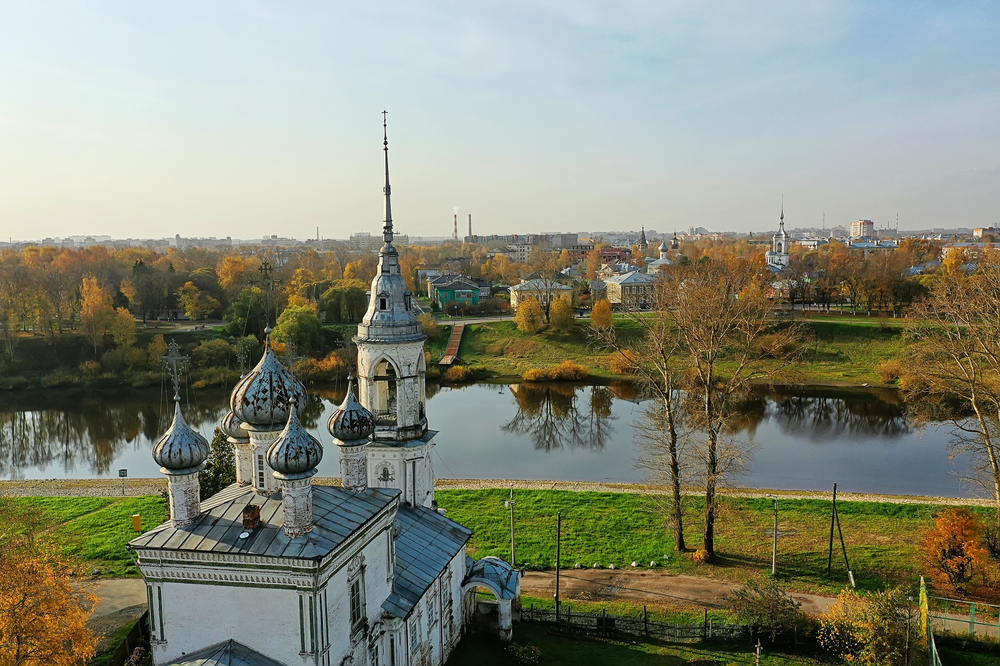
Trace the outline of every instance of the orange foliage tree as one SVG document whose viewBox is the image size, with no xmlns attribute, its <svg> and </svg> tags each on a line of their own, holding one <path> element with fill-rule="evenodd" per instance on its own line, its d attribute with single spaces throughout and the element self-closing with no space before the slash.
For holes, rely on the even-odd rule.
<svg viewBox="0 0 1000 666">
<path fill-rule="evenodd" d="M 79 583 L 70 580 L 67 563 L 49 547 L 33 537 L 38 516 L 23 511 L 9 499 L 0 498 L 0 514 L 4 517 L 0 533 L 0 665 L 9 666 L 81 666 L 95 655 L 96 637 L 85 625 L 97 597 Z"/>
<path fill-rule="evenodd" d="M 591 325 L 596 329 L 609 329 L 613 326 L 614 322 L 611 305 L 609 300 L 605 298 L 597 301 L 592 308 L 591 317 Z"/>
<path fill-rule="evenodd" d="M 980 518 L 964 507 L 944 509 L 937 517 L 934 526 L 925 533 L 923 543 L 924 563 L 934 571 L 935 578 L 949 584 L 957 591 L 963 591 L 976 573 L 976 568 L 985 561 L 987 553 L 982 543 L 983 525 Z"/>
</svg>

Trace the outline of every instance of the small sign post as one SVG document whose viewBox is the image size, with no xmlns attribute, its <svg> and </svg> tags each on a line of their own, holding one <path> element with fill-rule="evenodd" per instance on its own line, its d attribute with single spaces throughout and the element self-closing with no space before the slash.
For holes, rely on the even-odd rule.
<svg viewBox="0 0 1000 666">
<path fill-rule="evenodd" d="M 127 477 L 127 469 L 123 468 L 118 470 L 118 475 L 122 480 L 122 496 L 125 496 L 125 480 Z"/>
</svg>

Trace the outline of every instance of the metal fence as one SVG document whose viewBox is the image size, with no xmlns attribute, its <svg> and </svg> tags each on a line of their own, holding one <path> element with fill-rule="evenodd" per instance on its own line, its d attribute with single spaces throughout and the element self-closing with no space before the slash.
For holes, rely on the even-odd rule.
<svg viewBox="0 0 1000 666">
<path fill-rule="evenodd" d="M 530 607 L 522 607 L 521 616 L 523 620 L 547 622 L 555 624 L 569 631 L 602 636 L 629 635 L 674 642 L 696 642 L 712 638 L 732 640 L 750 637 L 750 629 L 745 626 L 718 622 L 708 617 L 705 622 L 664 622 L 650 619 L 645 609 L 642 617 L 610 615 L 605 612 L 597 613 L 587 613 L 575 612 L 569 607 L 564 606 L 557 621 L 555 609 Z"/>
<path fill-rule="evenodd" d="M 989 604 L 942 597 L 928 596 L 928 617 L 935 627 L 957 634 L 968 634 L 974 636 L 998 638 L 1000 634 L 1000 606 Z"/>
</svg>

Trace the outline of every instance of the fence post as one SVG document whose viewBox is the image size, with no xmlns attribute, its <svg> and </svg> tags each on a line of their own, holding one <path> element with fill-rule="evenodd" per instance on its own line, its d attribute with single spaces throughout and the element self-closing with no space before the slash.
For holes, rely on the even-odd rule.
<svg viewBox="0 0 1000 666">
<path fill-rule="evenodd" d="M 708 618 L 707 607 L 704 610 L 704 617 L 702 625 L 702 641 L 706 641 L 707 635 Z"/>
<path fill-rule="evenodd" d="M 976 604 L 971 602 L 970 607 L 970 612 L 969 631 L 972 636 L 975 636 L 975 620 Z"/>
<path fill-rule="evenodd" d="M 649 630 L 648 613 L 646 605 L 644 605 L 644 613 L 643 617 L 644 623 L 644 632 L 647 639 L 649 638 Z"/>
<path fill-rule="evenodd" d="M 606 608 L 602 608 L 602 625 L 603 633 L 606 637 L 608 634 L 608 630 L 606 618 L 607 618 Z"/>
</svg>

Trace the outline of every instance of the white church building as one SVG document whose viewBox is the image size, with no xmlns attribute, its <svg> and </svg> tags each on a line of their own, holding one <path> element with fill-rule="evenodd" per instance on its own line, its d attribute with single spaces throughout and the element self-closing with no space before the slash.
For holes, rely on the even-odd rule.
<svg viewBox="0 0 1000 666">
<path fill-rule="evenodd" d="M 367 311 L 358 330 L 358 394 L 350 384 L 345 400 L 326 425 L 339 451 L 343 487 L 314 486 L 311 481 L 325 453 L 322 444 L 298 421 L 310 398 L 305 387 L 281 364 L 267 343 L 259 364 L 237 384 L 230 398 L 230 411 L 220 425 L 235 448 L 237 482 L 205 501 L 199 501 L 198 476 L 210 452 L 207 441 L 185 423 L 177 395 L 173 424 L 154 446 L 153 456 L 168 479 L 170 520 L 128 543 L 147 585 L 152 654 L 157 666 L 303 666 L 408 666 L 444 664 L 477 610 L 477 588 L 489 589 L 498 600 L 497 622 L 501 638 L 510 641 L 513 616 L 520 602 L 520 573 L 498 558 L 471 559 L 465 552 L 472 531 L 446 517 L 436 504 L 431 453 L 436 432 L 428 429 L 426 414 L 424 336 L 414 314 L 393 241 L 388 164 L 388 141 L 384 136 L 385 168 L 383 245 Z"/>
<path fill-rule="evenodd" d="M 765 253 L 765 260 L 769 268 L 776 273 L 780 272 L 789 265 L 790 258 L 789 253 L 789 239 L 784 227 L 783 204 L 779 220 L 779 229 L 772 238 L 772 249 Z"/>
</svg>

